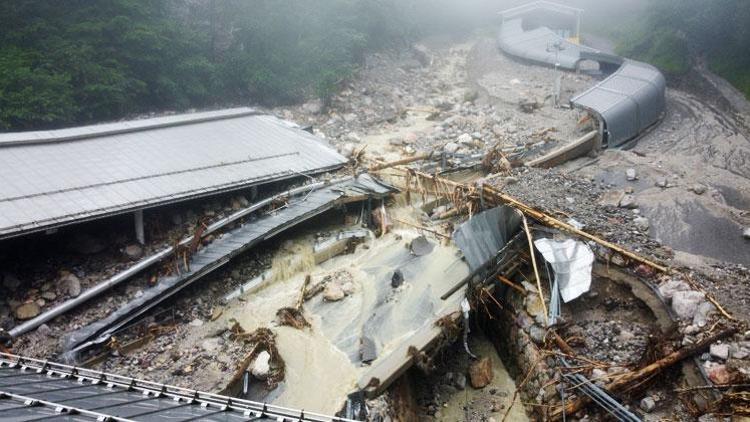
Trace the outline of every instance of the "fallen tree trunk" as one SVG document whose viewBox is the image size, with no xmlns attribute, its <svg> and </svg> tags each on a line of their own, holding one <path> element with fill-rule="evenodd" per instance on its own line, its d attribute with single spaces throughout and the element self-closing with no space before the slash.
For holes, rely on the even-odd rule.
<svg viewBox="0 0 750 422">
<path fill-rule="evenodd" d="M 492 201 L 498 204 L 504 204 L 517 209 L 526 215 L 548 226 L 559 229 L 594 242 L 617 252 L 629 258 L 649 266 L 661 272 L 669 272 L 668 268 L 610 242 L 586 232 L 542 212 L 490 186 L 481 185 L 482 197 L 484 201 Z M 446 179 L 417 171 L 411 170 L 412 174 L 424 180 L 427 180 L 455 188 L 469 189 L 469 186 Z"/>
<path fill-rule="evenodd" d="M 737 329 L 733 327 L 724 330 L 697 343 L 680 349 L 638 370 L 625 373 L 605 386 L 604 389 L 610 392 L 622 391 L 628 386 L 637 381 L 643 380 L 656 374 L 688 357 L 703 351 L 711 344 L 719 340 L 730 336 L 736 333 Z M 550 416 L 552 420 L 560 420 L 563 414 L 569 415 L 577 412 L 590 403 L 591 399 L 587 397 L 581 397 L 554 411 Z"/>
<path fill-rule="evenodd" d="M 422 154 L 418 154 L 411 157 L 406 158 L 394 161 L 381 163 L 373 165 L 369 167 L 369 171 L 376 171 L 400 165 L 407 164 L 414 162 L 423 160 L 428 159 L 432 156 L 432 153 L 424 153 Z"/>
</svg>

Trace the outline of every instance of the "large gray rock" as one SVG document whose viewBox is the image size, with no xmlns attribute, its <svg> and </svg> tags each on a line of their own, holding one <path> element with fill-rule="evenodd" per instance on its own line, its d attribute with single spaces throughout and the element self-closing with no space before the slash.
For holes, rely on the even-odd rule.
<svg viewBox="0 0 750 422">
<path fill-rule="evenodd" d="M 645 412 L 650 412 L 654 410 L 656 406 L 655 400 L 650 396 L 648 396 L 643 398 L 640 402 L 640 408 Z"/>
<path fill-rule="evenodd" d="M 447 153 L 452 154 L 456 152 L 460 147 L 460 145 L 454 142 L 448 142 L 444 147 L 444 151 Z"/>
<path fill-rule="evenodd" d="M 716 311 L 715 307 L 711 302 L 705 301 L 699 305 L 693 318 L 693 325 L 700 327 L 704 327 L 708 323 L 708 319 L 710 315 Z"/>
<path fill-rule="evenodd" d="M 685 320 L 692 320 L 696 313 L 700 305 L 705 299 L 704 293 L 695 291 L 680 291 L 673 294 L 672 299 L 672 309 L 679 318 Z"/>
<path fill-rule="evenodd" d="M 634 196 L 629 194 L 627 194 L 622 197 L 619 202 L 619 207 L 629 209 L 633 209 L 638 208 L 638 205 L 636 200 Z"/>
<path fill-rule="evenodd" d="M 730 352 L 728 344 L 724 343 L 725 344 L 711 344 L 709 352 L 712 357 L 717 358 L 723 360 L 727 360 L 729 357 L 729 352 Z"/>
<path fill-rule="evenodd" d="M 628 168 L 626 171 L 626 179 L 629 181 L 633 181 L 637 180 L 637 174 L 635 169 L 633 168 Z"/>
<path fill-rule="evenodd" d="M 640 216 L 636 217 L 633 221 L 636 227 L 637 228 L 641 231 L 645 232 L 649 230 L 650 224 L 649 219 L 644 217 Z"/>
<path fill-rule="evenodd" d="M 674 293 L 681 291 L 687 291 L 691 290 L 690 286 L 686 282 L 682 280 L 676 279 L 672 279 L 662 284 L 658 289 L 660 294 L 668 301 L 672 299 Z"/>
</svg>

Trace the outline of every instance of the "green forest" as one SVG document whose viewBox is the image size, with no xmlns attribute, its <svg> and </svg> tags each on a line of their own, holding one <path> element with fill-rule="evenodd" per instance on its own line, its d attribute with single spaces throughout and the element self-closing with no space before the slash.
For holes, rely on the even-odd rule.
<svg viewBox="0 0 750 422">
<path fill-rule="evenodd" d="M 367 52 L 408 43 L 420 36 L 436 32 L 466 31 L 496 23 L 494 12 L 507 5 L 485 0 L 68 0 L 22 0 L 0 2 L 0 131 L 41 129 L 112 120 L 143 113 L 249 104 L 289 104 L 313 97 L 327 98 L 362 64 Z M 619 53 L 653 63 L 672 75 L 688 71 L 693 57 L 705 57 L 711 68 L 750 95 L 749 56 L 750 39 L 750 2 L 743 0 L 654 0 L 644 10 L 645 17 L 634 17 L 638 27 L 618 33 Z"/>
<path fill-rule="evenodd" d="M 750 98 L 750 19 L 750 0 L 651 0 L 640 16 L 632 19 L 633 23 L 621 26 L 616 37 L 618 42 L 617 53 L 654 64 L 671 76 L 678 76 L 689 71 L 696 60 L 703 60 L 711 70 L 725 78 Z"/>
<path fill-rule="evenodd" d="M 406 35 L 394 19 L 395 0 L 251 0 L 162 1 L 140 0 L 25 0 L 0 3 L 0 127 L 8 130 L 53 127 L 74 123 L 104 121 L 134 114 L 170 109 L 196 108 L 253 101 L 268 104 L 292 102 L 310 95 L 326 96 L 357 67 L 366 51 L 382 46 Z"/>
</svg>

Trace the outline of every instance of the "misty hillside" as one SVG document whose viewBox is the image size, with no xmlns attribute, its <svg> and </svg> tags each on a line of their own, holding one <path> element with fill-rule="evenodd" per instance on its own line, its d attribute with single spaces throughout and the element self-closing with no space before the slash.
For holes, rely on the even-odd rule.
<svg viewBox="0 0 750 422">
<path fill-rule="evenodd" d="M 245 104 L 290 104 L 314 96 L 326 98 L 361 65 L 367 52 L 407 43 L 425 34 L 466 31 L 496 23 L 496 10 L 519 2 L 398 0 L 255 0 L 251 1 L 179 0 L 146 1 L 140 0 L 72 0 L 61 4 L 42 0 L 27 0 L 0 4 L 2 28 L 0 35 L 0 129 L 9 130 L 46 128 L 116 119 L 143 113 Z M 740 0 L 715 2 L 691 1 L 689 6 L 683 1 L 605 3 L 580 0 L 572 3 L 587 8 L 584 24 L 588 29 L 617 39 L 621 54 L 653 63 L 672 75 L 687 72 L 695 55 L 707 58 L 711 68 L 749 94 L 750 79 L 744 71 L 749 57 L 741 53 L 750 47 L 750 3 Z M 619 10 L 615 20 L 610 10 Z"/>
</svg>

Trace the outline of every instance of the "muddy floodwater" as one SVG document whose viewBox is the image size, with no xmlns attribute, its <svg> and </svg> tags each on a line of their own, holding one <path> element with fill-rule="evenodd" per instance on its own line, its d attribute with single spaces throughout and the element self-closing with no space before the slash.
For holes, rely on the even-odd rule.
<svg viewBox="0 0 750 422">
<path fill-rule="evenodd" d="M 418 257 L 410 248 L 411 241 L 421 235 L 414 230 L 398 227 L 380 238 L 369 237 L 350 254 L 337 256 L 316 266 L 306 256 L 312 252 L 313 235 L 302 235 L 284 247 L 273 267 L 286 276 L 270 282 L 263 287 L 232 302 L 217 323 L 230 324 L 234 319 L 247 331 L 269 326 L 277 335 L 277 347 L 285 363 L 285 380 L 273 391 L 265 391 L 259 382 L 250 388 L 249 398 L 316 412 L 332 414 L 342 409 L 348 394 L 356 390 L 357 382 L 370 366 L 362 362 L 360 351 L 363 338 L 371 345 L 370 352 L 374 352 L 376 363 L 443 310 L 448 304 L 439 297 L 470 273 L 456 246 L 442 244 L 434 238 L 428 238 L 429 252 Z M 328 276 L 344 277 L 352 283 L 350 294 L 338 301 L 326 301 L 320 293 L 304 304 L 304 315 L 311 326 L 301 330 L 276 324 L 276 311 L 283 307 L 294 306 L 307 273 L 311 276 L 311 285 Z M 398 269 L 403 276 L 403 283 L 394 283 L 393 276 Z M 503 369 L 498 375 L 513 383 Z M 284 254 L 295 257 L 285 261 Z M 462 289 L 455 295 L 464 295 Z"/>
</svg>

